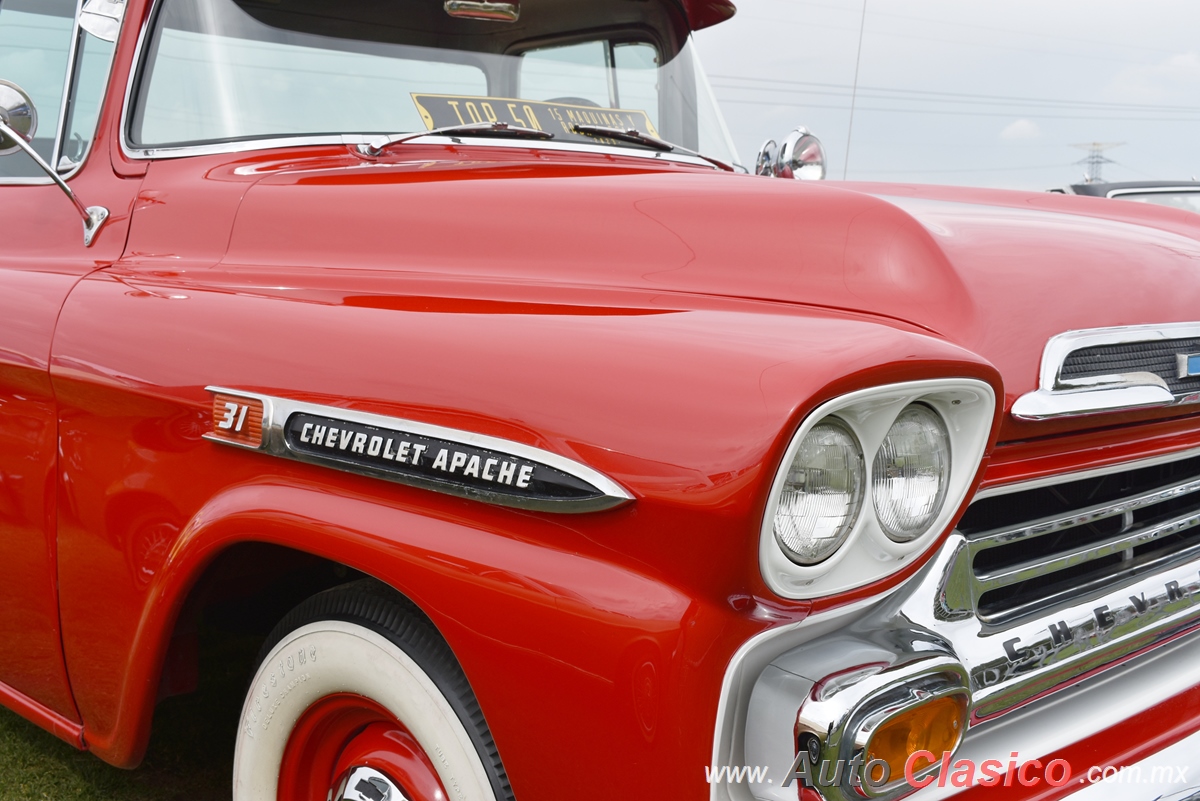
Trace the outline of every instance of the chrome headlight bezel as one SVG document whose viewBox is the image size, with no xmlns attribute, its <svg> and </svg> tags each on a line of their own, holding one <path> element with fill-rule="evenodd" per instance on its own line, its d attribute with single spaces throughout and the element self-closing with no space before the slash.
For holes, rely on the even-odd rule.
<svg viewBox="0 0 1200 801">
<path fill-rule="evenodd" d="M 774 592 L 786 598 L 809 599 L 838 594 L 878 581 L 910 564 L 942 534 L 964 500 L 988 444 L 996 406 L 995 392 L 989 384 L 978 379 L 955 378 L 900 383 L 857 391 L 825 403 L 809 414 L 792 438 L 777 469 L 760 531 L 760 565 L 765 581 Z M 801 565 L 788 558 L 774 536 L 774 521 L 787 475 L 802 441 L 814 427 L 832 415 L 852 430 L 862 448 L 868 489 L 855 523 L 838 551 L 816 565 Z M 875 458 L 889 430 L 902 412 L 915 402 L 930 408 L 940 417 L 950 437 L 950 468 L 941 507 L 922 534 L 902 543 L 887 536 L 878 520 L 870 487 Z"/>
</svg>

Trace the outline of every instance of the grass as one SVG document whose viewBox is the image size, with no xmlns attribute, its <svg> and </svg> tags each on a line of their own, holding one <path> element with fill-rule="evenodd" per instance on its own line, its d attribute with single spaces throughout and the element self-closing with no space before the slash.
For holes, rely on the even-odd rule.
<svg viewBox="0 0 1200 801">
<path fill-rule="evenodd" d="M 151 742 L 143 765 L 133 772 L 114 768 L 87 753 L 78 751 L 15 714 L 0 708 L 0 801 L 63 801 L 76 798 L 86 801 L 229 801 L 234 737 L 248 675 L 247 670 L 256 653 L 258 639 L 203 632 L 206 642 L 201 670 L 202 684 L 196 693 L 164 700 L 156 710 Z"/>
</svg>

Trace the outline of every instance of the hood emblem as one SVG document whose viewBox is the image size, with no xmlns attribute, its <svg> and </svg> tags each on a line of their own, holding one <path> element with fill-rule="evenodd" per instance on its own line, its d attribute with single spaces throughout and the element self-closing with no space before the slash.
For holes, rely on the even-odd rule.
<svg viewBox="0 0 1200 801">
<path fill-rule="evenodd" d="M 1181 379 L 1197 377 L 1200 377 L 1200 353 L 1190 354 L 1181 353 L 1176 355 L 1178 371 L 1177 377 Z"/>
<path fill-rule="evenodd" d="M 576 513 L 606 510 L 632 501 L 632 495 L 613 480 L 586 465 L 551 452 L 512 441 L 414 421 L 216 387 L 207 388 L 212 395 L 212 430 L 203 437 L 212 441 L 330 468 L 504 506 L 548 512 Z"/>
</svg>

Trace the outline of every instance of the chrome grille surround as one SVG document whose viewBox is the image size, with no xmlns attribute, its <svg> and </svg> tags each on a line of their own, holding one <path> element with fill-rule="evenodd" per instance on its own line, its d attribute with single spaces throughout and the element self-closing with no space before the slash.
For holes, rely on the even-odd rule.
<svg viewBox="0 0 1200 801">
<path fill-rule="evenodd" d="M 1200 340 L 1200 322 L 1138 326 L 1128 326 L 1072 331 L 1052 337 L 1047 343 L 1042 356 L 1038 389 L 1019 397 L 1012 407 L 1012 414 L 1019 419 L 1037 420 L 1088 415 L 1132 409 L 1200 403 L 1200 377 L 1190 376 L 1178 368 L 1178 356 L 1195 352 L 1194 344 Z"/>
</svg>

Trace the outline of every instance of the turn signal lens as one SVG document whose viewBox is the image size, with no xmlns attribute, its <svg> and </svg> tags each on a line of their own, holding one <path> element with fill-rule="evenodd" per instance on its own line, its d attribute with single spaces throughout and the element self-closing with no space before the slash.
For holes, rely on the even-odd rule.
<svg viewBox="0 0 1200 801">
<path fill-rule="evenodd" d="M 955 750 L 961 741 L 967 720 L 967 698 L 961 695 L 950 695 L 930 701 L 903 712 L 887 721 L 873 733 L 866 747 L 866 765 L 875 760 L 882 760 L 889 765 L 892 781 L 903 780 L 906 764 L 911 756 L 919 751 L 926 751 L 935 755 L 933 760 L 919 758 L 913 766 L 914 775 L 940 760 L 944 752 Z"/>
<path fill-rule="evenodd" d="M 922 535 L 940 512 L 944 501 L 950 470 L 950 441 L 946 427 L 940 416 L 930 408 L 919 404 L 913 404 L 904 409 L 889 430 L 873 463 L 872 492 L 878 520 L 888 537 L 897 542 L 908 542 Z"/>
<path fill-rule="evenodd" d="M 827 418 L 812 428 L 802 441 L 789 469 L 774 518 L 774 531 L 777 541 L 790 560 L 802 565 L 814 565 L 830 557 L 845 541 L 857 520 L 865 490 L 865 461 L 857 439 L 847 426 L 835 418 Z"/>
</svg>

